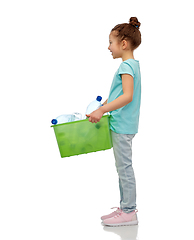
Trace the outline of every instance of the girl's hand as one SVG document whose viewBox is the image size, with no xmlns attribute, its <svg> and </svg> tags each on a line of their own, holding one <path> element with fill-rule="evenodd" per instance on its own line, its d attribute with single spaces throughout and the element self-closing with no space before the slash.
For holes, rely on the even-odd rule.
<svg viewBox="0 0 194 240">
<path fill-rule="evenodd" d="M 87 117 L 89 117 L 89 121 L 93 123 L 95 123 L 99 122 L 104 113 L 101 108 L 98 109 L 89 114 L 86 114 Z"/>
</svg>

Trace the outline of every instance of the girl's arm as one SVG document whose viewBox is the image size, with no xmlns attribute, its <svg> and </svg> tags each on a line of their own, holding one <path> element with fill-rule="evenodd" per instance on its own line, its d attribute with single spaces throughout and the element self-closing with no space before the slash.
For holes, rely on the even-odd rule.
<svg viewBox="0 0 194 240">
<path fill-rule="evenodd" d="M 105 105 L 106 105 L 108 100 L 108 99 L 102 104 Z"/>
<path fill-rule="evenodd" d="M 126 105 L 132 101 L 133 99 L 133 86 L 134 88 L 133 78 L 131 75 L 127 74 L 123 74 L 122 77 L 122 82 L 123 94 L 113 101 L 107 104 L 106 104 L 95 111 L 88 115 L 86 116 L 89 117 L 89 121 L 93 123 L 95 122 L 95 123 L 99 122 L 104 113 L 112 111 L 120 108 Z M 105 102 L 107 102 L 106 100 Z"/>
</svg>

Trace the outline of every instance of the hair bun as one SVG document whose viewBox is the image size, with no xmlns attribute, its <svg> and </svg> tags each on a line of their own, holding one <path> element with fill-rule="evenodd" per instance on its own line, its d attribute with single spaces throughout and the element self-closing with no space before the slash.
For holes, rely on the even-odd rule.
<svg viewBox="0 0 194 240">
<path fill-rule="evenodd" d="M 129 21 L 129 24 L 137 28 L 138 30 L 141 24 L 136 17 L 131 17 Z"/>
</svg>

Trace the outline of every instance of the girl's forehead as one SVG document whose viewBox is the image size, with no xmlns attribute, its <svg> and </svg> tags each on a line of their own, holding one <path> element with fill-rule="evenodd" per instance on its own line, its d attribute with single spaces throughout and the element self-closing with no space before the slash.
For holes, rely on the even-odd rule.
<svg viewBox="0 0 194 240">
<path fill-rule="evenodd" d="M 113 32 L 112 31 L 109 35 L 109 39 L 116 39 L 116 34 Z"/>
</svg>

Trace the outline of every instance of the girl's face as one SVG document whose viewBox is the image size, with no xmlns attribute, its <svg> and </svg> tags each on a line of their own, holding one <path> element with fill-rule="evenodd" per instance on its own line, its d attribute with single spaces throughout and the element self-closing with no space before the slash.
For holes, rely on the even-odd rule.
<svg viewBox="0 0 194 240">
<path fill-rule="evenodd" d="M 111 32 L 109 36 L 109 46 L 108 48 L 112 54 L 112 55 L 114 59 L 117 58 L 121 58 L 122 56 L 122 49 L 121 44 L 118 40 L 118 39 L 114 33 L 115 32 Z"/>
</svg>

